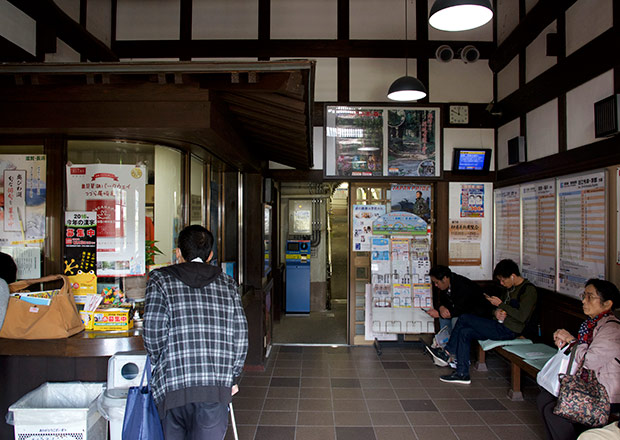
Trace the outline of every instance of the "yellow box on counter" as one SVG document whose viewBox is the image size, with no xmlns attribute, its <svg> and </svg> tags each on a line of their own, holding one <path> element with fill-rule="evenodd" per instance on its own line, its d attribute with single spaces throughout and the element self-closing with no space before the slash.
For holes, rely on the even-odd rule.
<svg viewBox="0 0 620 440">
<path fill-rule="evenodd" d="M 130 308 L 119 307 L 117 308 L 112 308 L 98 309 L 94 311 L 79 311 L 86 330 L 104 331 L 115 330 L 128 330 L 132 328 L 134 324 Z"/>
</svg>

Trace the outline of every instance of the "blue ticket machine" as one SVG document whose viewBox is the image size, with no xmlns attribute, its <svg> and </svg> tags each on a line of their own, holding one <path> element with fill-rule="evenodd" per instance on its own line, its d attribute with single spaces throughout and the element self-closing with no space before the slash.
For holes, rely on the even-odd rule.
<svg viewBox="0 0 620 440">
<path fill-rule="evenodd" d="M 311 248 L 309 240 L 288 240 L 286 248 L 286 313 L 310 313 L 310 258 Z"/>
</svg>

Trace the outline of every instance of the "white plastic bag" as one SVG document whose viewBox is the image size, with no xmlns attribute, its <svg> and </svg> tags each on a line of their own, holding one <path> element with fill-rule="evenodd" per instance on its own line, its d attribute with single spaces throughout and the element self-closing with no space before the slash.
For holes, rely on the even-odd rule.
<svg viewBox="0 0 620 440">
<path fill-rule="evenodd" d="M 571 351 L 577 349 L 574 345 L 570 351 L 568 345 L 563 348 L 559 349 L 555 355 L 549 359 L 537 375 L 537 383 L 551 394 L 557 397 L 559 393 L 560 384 L 559 379 L 559 374 L 567 374 L 572 375 L 576 372 L 578 365 L 574 361 L 570 367 L 571 371 L 567 371 L 570 361 Z"/>
<path fill-rule="evenodd" d="M 435 335 L 433 344 L 435 347 L 439 347 L 444 348 L 448 341 L 451 333 L 447 326 L 445 326 Z"/>
</svg>

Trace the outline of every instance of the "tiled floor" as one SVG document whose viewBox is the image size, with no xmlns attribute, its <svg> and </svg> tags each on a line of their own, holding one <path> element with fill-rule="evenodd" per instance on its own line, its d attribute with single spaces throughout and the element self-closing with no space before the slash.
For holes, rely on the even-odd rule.
<svg viewBox="0 0 620 440">
<path fill-rule="evenodd" d="M 544 433 L 534 402 L 538 389 L 533 381 L 525 379 L 525 402 L 513 402 L 507 399 L 509 365 L 500 358 L 488 353 L 487 361 L 488 373 L 472 371 L 472 385 L 444 384 L 437 377 L 452 370 L 434 366 L 429 356 L 425 354 L 422 345 L 413 343 L 405 348 L 385 348 L 380 358 L 372 347 L 274 346 L 264 372 L 245 372 L 240 384 L 240 391 L 233 400 L 240 440 L 395 440 L 408 439 L 431 440 L 515 440 L 543 440 Z M 232 428 L 225 439 L 233 440 Z"/>
</svg>

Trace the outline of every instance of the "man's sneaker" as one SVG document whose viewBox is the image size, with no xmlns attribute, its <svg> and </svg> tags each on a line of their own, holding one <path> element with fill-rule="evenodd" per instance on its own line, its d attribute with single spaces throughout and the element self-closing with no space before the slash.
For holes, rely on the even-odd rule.
<svg viewBox="0 0 620 440">
<path fill-rule="evenodd" d="M 452 369 L 456 369 L 457 367 L 456 360 L 451 360 L 450 362 L 449 360 L 449 365 Z"/>
<path fill-rule="evenodd" d="M 450 375 L 448 375 L 440 376 L 440 380 L 447 383 L 470 384 L 471 380 L 469 375 L 463 375 L 456 372 L 454 372 Z"/>
<path fill-rule="evenodd" d="M 432 348 L 426 345 L 426 350 L 430 353 L 433 358 L 434 363 L 439 366 L 448 366 L 449 356 L 443 349 L 439 348 Z"/>
</svg>

